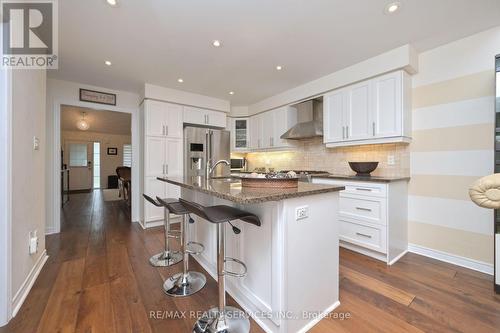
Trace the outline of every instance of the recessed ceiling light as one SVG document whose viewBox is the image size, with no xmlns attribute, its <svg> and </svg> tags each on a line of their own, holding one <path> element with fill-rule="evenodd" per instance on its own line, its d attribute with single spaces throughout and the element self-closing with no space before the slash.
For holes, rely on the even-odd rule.
<svg viewBox="0 0 500 333">
<path fill-rule="evenodd" d="M 234 95 L 235 94 L 234 91 L 230 91 L 229 93 L 230 95 Z"/>
<path fill-rule="evenodd" d="M 183 83 L 185 81 L 181 78 L 179 78 L 176 80 L 180 83 Z"/>
<path fill-rule="evenodd" d="M 385 13 L 388 14 L 392 14 L 396 12 L 400 9 L 401 5 L 401 4 L 398 0 L 397 2 L 393 2 L 386 5 L 385 9 Z"/>
<path fill-rule="evenodd" d="M 115 7 L 118 5 L 118 0 L 106 0 L 109 5 Z"/>
<path fill-rule="evenodd" d="M 222 44 L 220 40 L 213 40 L 212 43 L 213 46 L 216 47 L 220 47 Z"/>
<path fill-rule="evenodd" d="M 276 68 L 276 70 L 280 71 L 281 70 L 284 68 L 280 65 L 277 65 Z"/>
<path fill-rule="evenodd" d="M 105 61 L 105 65 L 110 66 L 112 65 L 111 61 L 107 60 Z"/>
</svg>

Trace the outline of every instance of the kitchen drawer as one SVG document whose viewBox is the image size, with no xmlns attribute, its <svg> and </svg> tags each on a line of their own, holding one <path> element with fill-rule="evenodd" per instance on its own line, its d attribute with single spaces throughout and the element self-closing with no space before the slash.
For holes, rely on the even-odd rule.
<svg viewBox="0 0 500 333">
<path fill-rule="evenodd" d="M 343 241 L 358 245 L 382 253 L 387 253 L 387 238 L 386 227 L 382 226 L 378 226 L 363 224 L 341 220 L 339 222 L 339 238 Z"/>
<path fill-rule="evenodd" d="M 387 225 L 386 210 L 386 199 L 374 197 L 358 196 L 341 193 L 339 201 L 339 216 L 359 220 L 383 225 Z"/>
<path fill-rule="evenodd" d="M 347 183 L 345 187 L 344 193 L 354 194 L 367 196 L 382 197 L 386 197 L 387 193 L 386 189 L 386 185 L 383 184 L 367 183 L 358 184 L 354 183 Z"/>
</svg>

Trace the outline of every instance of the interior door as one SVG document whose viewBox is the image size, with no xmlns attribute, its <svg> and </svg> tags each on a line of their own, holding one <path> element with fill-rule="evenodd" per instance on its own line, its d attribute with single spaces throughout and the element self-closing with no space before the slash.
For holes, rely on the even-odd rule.
<svg viewBox="0 0 500 333">
<path fill-rule="evenodd" d="M 347 106 L 346 110 L 347 122 L 346 124 L 347 140 L 359 140 L 373 137 L 372 134 L 372 127 L 370 123 L 371 116 L 370 97 L 370 81 L 351 86 L 347 91 Z"/>
<path fill-rule="evenodd" d="M 65 162 L 68 166 L 69 172 L 69 190 L 88 190 L 92 189 L 92 180 L 93 176 L 92 171 L 93 142 L 66 141 L 65 146 Z"/>
</svg>

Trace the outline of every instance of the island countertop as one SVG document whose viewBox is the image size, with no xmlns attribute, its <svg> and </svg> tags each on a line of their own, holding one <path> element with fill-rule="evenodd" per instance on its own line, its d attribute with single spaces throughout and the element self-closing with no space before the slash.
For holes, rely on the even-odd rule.
<svg viewBox="0 0 500 333">
<path fill-rule="evenodd" d="M 324 185 L 301 182 L 298 183 L 298 188 L 289 189 L 275 188 L 250 188 L 242 187 L 241 180 L 236 178 L 212 178 L 207 181 L 202 177 L 159 177 L 156 179 L 184 188 L 212 195 L 216 197 L 234 202 L 240 204 L 254 204 L 272 201 L 276 201 L 330 192 L 341 191 L 345 187 L 334 185 Z"/>
</svg>

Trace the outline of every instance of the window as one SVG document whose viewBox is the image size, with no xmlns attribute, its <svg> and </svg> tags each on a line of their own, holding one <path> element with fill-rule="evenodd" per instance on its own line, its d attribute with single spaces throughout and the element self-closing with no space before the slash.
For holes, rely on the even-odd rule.
<svg viewBox="0 0 500 333">
<path fill-rule="evenodd" d="M 101 187 L 100 184 L 100 143 L 98 142 L 94 142 L 93 145 L 93 162 L 94 160 L 93 169 L 93 188 L 97 189 Z"/>
<path fill-rule="evenodd" d="M 69 163 L 70 167 L 87 167 L 88 160 L 87 159 L 87 144 L 73 143 L 69 144 L 69 159 L 70 159 Z"/>
<path fill-rule="evenodd" d="M 132 148 L 131 144 L 126 144 L 124 145 L 123 146 L 123 166 L 131 167 L 132 161 Z"/>
</svg>

